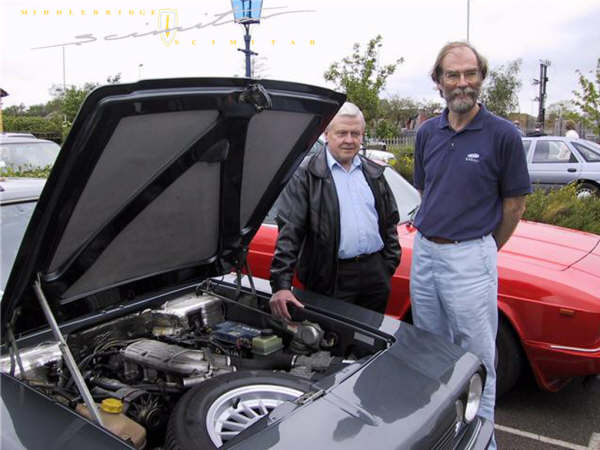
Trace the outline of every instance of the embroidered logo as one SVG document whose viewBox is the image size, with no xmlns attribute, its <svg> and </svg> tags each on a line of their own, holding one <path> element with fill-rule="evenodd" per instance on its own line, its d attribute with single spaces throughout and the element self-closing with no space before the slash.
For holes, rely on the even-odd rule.
<svg viewBox="0 0 600 450">
<path fill-rule="evenodd" d="M 466 156 L 465 161 L 473 162 L 478 163 L 479 161 L 480 155 L 477 153 L 471 153 Z"/>
</svg>

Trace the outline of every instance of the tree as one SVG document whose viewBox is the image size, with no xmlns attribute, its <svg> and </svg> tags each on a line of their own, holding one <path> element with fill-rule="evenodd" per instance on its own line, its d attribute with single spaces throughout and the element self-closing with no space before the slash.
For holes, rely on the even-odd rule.
<svg viewBox="0 0 600 450">
<path fill-rule="evenodd" d="M 96 83 L 91 83 L 89 82 L 80 87 L 73 85 L 68 86 L 64 91 L 60 88 L 55 88 L 54 90 L 56 97 L 55 99 L 60 103 L 60 111 L 68 125 L 71 125 L 81 105 L 88 94 L 99 85 Z"/>
<path fill-rule="evenodd" d="M 402 98 L 397 95 L 395 95 L 388 99 L 381 100 L 379 110 L 384 119 L 391 124 L 392 128 L 397 132 L 400 128 L 406 127 L 408 122 L 416 117 L 419 111 L 419 106 L 417 102 L 408 97 Z"/>
<path fill-rule="evenodd" d="M 579 76 L 579 91 L 572 91 L 575 96 L 574 102 L 583 113 L 583 120 L 585 125 L 593 129 L 595 135 L 600 136 L 600 58 L 598 58 L 595 73 L 595 80 L 589 80 L 578 70 L 576 71 Z"/>
<path fill-rule="evenodd" d="M 20 105 L 15 105 L 7 107 L 2 110 L 5 115 L 20 116 L 26 115 L 26 108 L 25 104 L 21 103 Z"/>
<path fill-rule="evenodd" d="M 418 103 L 418 107 L 421 112 L 427 117 L 432 117 L 441 114 L 444 108 L 440 102 L 436 101 L 430 101 L 424 100 Z"/>
<path fill-rule="evenodd" d="M 578 123 L 582 121 L 582 117 L 576 110 L 576 105 L 571 101 L 564 100 L 562 101 L 556 102 L 548 106 L 547 111 L 547 118 L 546 123 L 548 128 L 557 128 L 557 132 L 561 133 L 565 122 L 568 120 Z"/>
<path fill-rule="evenodd" d="M 116 84 L 120 83 L 121 77 L 121 72 L 118 73 L 112 76 L 109 75 L 106 80 L 108 84 Z"/>
<path fill-rule="evenodd" d="M 362 54 L 360 43 L 354 43 L 352 55 L 344 58 L 340 61 L 332 63 L 324 75 L 325 80 L 334 82 L 337 88 L 345 91 L 349 101 L 356 104 L 362 111 L 368 124 L 378 117 L 379 93 L 384 88 L 387 78 L 395 72 L 397 65 L 403 63 L 403 58 L 397 59 L 394 63 L 378 67 L 377 63 L 379 50 L 382 46 L 382 36 L 378 35 L 367 43 L 366 50 Z"/>
<path fill-rule="evenodd" d="M 518 93 L 522 84 L 518 77 L 520 71 L 521 59 L 516 59 L 489 72 L 487 81 L 482 89 L 481 98 L 487 109 L 499 116 L 507 118 L 510 113 L 518 110 Z"/>
</svg>

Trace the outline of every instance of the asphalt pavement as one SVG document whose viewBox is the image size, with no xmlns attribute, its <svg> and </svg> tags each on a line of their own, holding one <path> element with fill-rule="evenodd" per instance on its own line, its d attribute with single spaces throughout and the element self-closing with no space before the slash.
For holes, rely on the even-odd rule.
<svg viewBox="0 0 600 450">
<path fill-rule="evenodd" d="M 531 378 L 522 379 L 515 389 L 496 402 L 496 438 L 499 449 L 514 450 L 570 449 L 581 450 L 587 449 L 600 450 L 600 375 L 590 379 L 576 378 L 561 391 L 554 393 L 541 391 Z"/>
</svg>

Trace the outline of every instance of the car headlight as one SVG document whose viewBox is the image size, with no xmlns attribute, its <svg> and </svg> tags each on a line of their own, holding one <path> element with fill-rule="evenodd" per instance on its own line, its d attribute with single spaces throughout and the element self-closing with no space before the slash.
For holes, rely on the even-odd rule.
<svg viewBox="0 0 600 450">
<path fill-rule="evenodd" d="M 483 389 L 483 384 L 481 376 L 477 373 L 471 377 L 469 384 L 469 390 L 467 396 L 467 400 L 464 414 L 465 422 L 469 423 L 474 420 L 478 412 Z"/>
</svg>

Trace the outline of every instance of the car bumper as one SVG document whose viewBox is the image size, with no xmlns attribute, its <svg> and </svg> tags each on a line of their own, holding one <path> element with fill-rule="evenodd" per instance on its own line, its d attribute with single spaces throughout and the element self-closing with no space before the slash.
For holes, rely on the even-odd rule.
<svg viewBox="0 0 600 450">
<path fill-rule="evenodd" d="M 478 417 L 469 427 L 455 447 L 456 450 L 483 450 L 487 448 L 492 438 L 494 430 L 493 423 L 486 419 Z"/>
<path fill-rule="evenodd" d="M 529 342 L 524 346 L 534 372 L 539 383 L 544 388 L 551 391 L 556 391 L 563 387 L 571 378 L 579 376 L 586 376 L 600 374 L 600 347 L 590 348 L 591 349 L 554 345 L 545 343 Z"/>
</svg>

